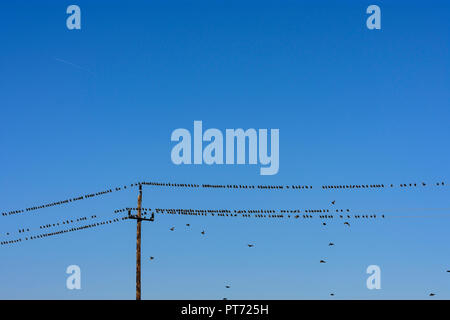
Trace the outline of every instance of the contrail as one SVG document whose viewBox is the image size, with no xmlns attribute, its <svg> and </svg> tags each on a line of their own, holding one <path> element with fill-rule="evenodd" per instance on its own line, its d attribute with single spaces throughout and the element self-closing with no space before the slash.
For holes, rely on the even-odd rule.
<svg viewBox="0 0 450 320">
<path fill-rule="evenodd" d="M 57 58 L 53 58 L 57 61 L 62 63 L 67 64 L 81 70 L 88 72 L 93 75 L 95 75 L 96 74 L 91 71 L 85 68 L 68 61 L 61 59 Z"/>
</svg>

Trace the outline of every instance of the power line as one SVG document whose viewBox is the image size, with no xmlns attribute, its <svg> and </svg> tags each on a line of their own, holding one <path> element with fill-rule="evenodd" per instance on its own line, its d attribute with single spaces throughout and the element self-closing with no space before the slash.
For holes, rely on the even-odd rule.
<svg viewBox="0 0 450 320">
<path fill-rule="evenodd" d="M 62 229 L 51 232 L 36 234 L 32 236 L 22 237 L 17 238 L 10 240 L 0 242 L 0 245 L 5 245 L 14 244 L 34 240 L 41 239 L 58 235 L 66 234 L 66 233 L 89 229 L 106 225 L 123 221 L 128 219 L 128 217 L 123 217 L 121 218 L 117 218 L 104 220 L 96 223 L 93 223 L 67 229 Z"/>
</svg>

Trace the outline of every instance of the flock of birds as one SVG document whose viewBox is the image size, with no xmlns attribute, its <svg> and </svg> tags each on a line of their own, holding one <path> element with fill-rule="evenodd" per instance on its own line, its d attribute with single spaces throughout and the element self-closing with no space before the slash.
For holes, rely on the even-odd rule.
<svg viewBox="0 0 450 320">
<path fill-rule="evenodd" d="M 150 256 L 149 259 L 151 261 L 155 260 L 155 258 L 154 256 Z M 254 244 L 247 244 L 248 247 L 251 248 L 255 246 Z M 172 227 L 168 229 L 171 231 L 175 231 L 175 227 Z M 229 289 L 232 287 L 229 285 L 225 285 L 226 290 L 227 289 Z M 200 233 L 203 235 L 205 235 L 205 230 L 201 231 Z M 186 224 L 186 227 L 190 227 L 190 224 Z M 223 300 L 228 300 L 228 298 L 223 298 Z"/>
<path fill-rule="evenodd" d="M 40 205 L 29 207 L 22 209 L 11 210 L 6 212 L 2 212 L 1 215 L 5 216 L 18 214 L 56 206 L 67 204 L 78 201 L 92 198 L 115 192 L 126 190 L 128 188 L 132 188 L 140 186 L 173 187 L 174 188 L 196 188 L 229 189 L 244 189 L 277 190 L 284 190 L 313 189 L 313 185 L 260 185 L 238 184 L 189 184 L 165 182 L 146 182 L 144 181 L 107 189 L 94 193 L 87 193 L 83 195 L 75 197 Z M 411 187 L 416 187 L 420 186 L 425 187 L 431 185 L 424 182 L 420 183 L 398 184 L 373 184 L 343 185 L 322 185 L 320 189 L 360 189 L 383 188 L 388 187 L 393 188 L 399 186 L 400 188 Z M 436 182 L 435 186 L 444 186 L 445 182 Z"/>
<path fill-rule="evenodd" d="M 178 214 L 182 214 L 182 209 L 157 209 L 159 213 L 166 211 L 174 211 L 178 213 Z M 122 212 L 126 210 L 137 210 L 137 208 L 128 208 L 124 209 L 120 209 L 115 211 L 115 213 Z M 209 212 L 228 212 L 231 214 L 230 210 L 206 210 Z M 201 209 L 196 211 L 193 209 L 189 209 L 186 211 L 193 211 L 198 213 L 199 214 L 204 214 Z M 255 244 L 248 243 L 246 247 L 251 248 L 255 247 Z M 326 264 L 327 262 L 326 260 L 322 259 L 319 262 L 319 264 Z M 331 247 L 335 246 L 334 242 L 329 242 L 328 246 Z M 150 256 L 148 260 L 152 261 L 156 258 L 154 256 Z M 171 231 L 175 231 L 175 227 L 173 226 L 168 229 Z M 431 297 L 436 296 L 435 292 L 428 295 Z M 335 205 L 336 201 L 334 199 L 332 202 L 331 200 L 331 205 Z M 349 222 L 344 222 L 344 225 L 350 226 Z M 335 296 L 335 293 L 330 293 L 330 296 L 333 297 Z M 205 236 L 205 231 L 204 230 L 200 233 Z M 225 288 L 229 289 L 230 287 L 229 285 L 225 285 Z M 190 224 L 186 224 L 186 227 L 190 227 Z M 446 270 L 447 273 L 450 273 L 450 270 Z M 223 300 L 228 300 L 228 298 L 223 298 Z M 240 210 L 235 210 L 235 212 L 236 212 Z M 151 210 L 149 209 L 147 208 L 147 210 Z M 325 223 L 322 224 L 326 225 Z"/>
<path fill-rule="evenodd" d="M 326 219 L 340 218 L 346 220 L 342 223 L 350 228 L 349 218 L 385 218 L 384 214 L 368 214 L 354 213 L 347 209 L 280 209 L 276 210 L 270 209 L 185 209 L 157 208 L 153 210 L 149 208 L 142 208 L 144 216 L 151 213 L 175 215 L 230 217 L 279 218 L 296 219 L 300 218 L 307 219 L 315 218 Z M 313 189 L 312 185 L 256 185 L 190 184 L 147 182 L 140 182 L 105 190 L 95 193 L 90 193 L 80 196 L 50 203 L 2 213 L 2 217 L 66 204 L 107 194 L 143 185 L 163 187 L 188 188 L 255 189 L 274 189 L 278 190 L 299 189 Z M 31 240 L 41 239 L 64 234 L 111 224 L 130 219 L 126 216 L 99 221 L 77 226 L 72 226 L 65 229 L 57 229 L 76 223 L 82 223 L 97 219 L 96 215 L 67 219 L 54 223 L 40 225 L 39 230 L 56 229 L 33 235 L 28 235 L 33 231 L 28 228 L 18 228 L 17 233 L 21 235 L 17 238 L 0 241 L 0 245 L 9 245 Z M 423 182 L 419 184 L 415 183 L 394 185 L 395 184 L 337 185 L 322 185 L 322 189 L 350 189 L 393 188 L 397 186 L 404 188 L 425 187 L 430 185 Z M 126 208 L 113 211 L 117 213 L 126 212 L 137 210 L 137 208 Z M 445 182 L 436 182 L 435 186 L 444 186 Z M 248 243 L 247 248 L 253 248 L 256 244 Z M 322 258 L 318 263 L 323 264 L 328 262 Z M 199 233 L 203 236 L 207 233 L 203 230 Z M 435 297 L 436 293 L 429 293 L 430 297 Z M 11 233 L 7 231 L 6 236 L 11 238 Z M 331 206 L 335 205 L 337 201 L 333 200 Z M 170 231 L 175 231 L 175 227 L 170 227 Z M 328 246 L 336 246 L 331 241 Z M 148 259 L 152 261 L 156 258 L 152 256 Z M 327 226 L 326 222 L 322 221 L 322 225 Z M 230 289 L 229 284 L 224 287 Z M 190 228 L 190 223 L 185 225 Z M 450 273 L 450 269 L 445 272 Z M 329 295 L 334 296 L 334 292 Z"/>
</svg>

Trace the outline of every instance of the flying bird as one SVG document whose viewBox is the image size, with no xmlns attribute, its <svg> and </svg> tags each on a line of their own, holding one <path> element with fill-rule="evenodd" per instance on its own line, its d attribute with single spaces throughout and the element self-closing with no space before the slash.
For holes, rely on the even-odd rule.
<svg viewBox="0 0 450 320">
<path fill-rule="evenodd" d="M 334 246 L 334 243 L 331 242 L 330 241 L 329 246 Z"/>
<path fill-rule="evenodd" d="M 429 296 L 435 296 L 435 294 L 434 293 L 430 293 Z"/>
<path fill-rule="evenodd" d="M 175 228 L 173 226 L 171 229 L 170 227 L 170 231 L 174 231 Z"/>
<path fill-rule="evenodd" d="M 203 236 L 205 233 L 204 229 L 201 233 Z"/>
<path fill-rule="evenodd" d="M 230 286 L 228 285 L 224 286 L 227 288 L 230 288 Z"/>
<path fill-rule="evenodd" d="M 189 227 L 190 225 L 191 224 L 187 224 L 185 225 Z"/>
<path fill-rule="evenodd" d="M 326 263 L 326 261 L 322 260 L 320 260 L 320 263 Z"/>
<path fill-rule="evenodd" d="M 344 225 L 346 225 L 350 226 L 349 222 L 344 222 Z"/>
<path fill-rule="evenodd" d="M 334 296 L 334 293 L 331 293 L 330 296 Z"/>
<path fill-rule="evenodd" d="M 255 246 L 252 244 L 248 244 L 249 249 L 250 248 Z"/>
<path fill-rule="evenodd" d="M 150 260 L 154 260 L 154 257 L 152 256 L 151 255 Z"/>
<path fill-rule="evenodd" d="M 323 221 L 323 225 L 326 225 L 325 221 L 324 223 Z"/>
<path fill-rule="evenodd" d="M 335 200 L 334 199 L 331 203 L 333 206 L 335 204 Z"/>
</svg>

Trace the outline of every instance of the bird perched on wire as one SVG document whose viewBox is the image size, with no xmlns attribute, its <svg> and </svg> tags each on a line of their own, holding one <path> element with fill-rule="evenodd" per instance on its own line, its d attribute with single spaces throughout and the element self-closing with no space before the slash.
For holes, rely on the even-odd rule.
<svg viewBox="0 0 450 320">
<path fill-rule="evenodd" d="M 322 260 L 320 260 L 320 263 L 326 263 L 326 261 Z"/>
</svg>

